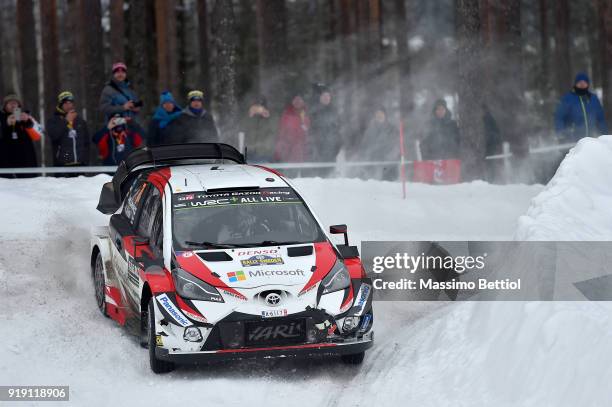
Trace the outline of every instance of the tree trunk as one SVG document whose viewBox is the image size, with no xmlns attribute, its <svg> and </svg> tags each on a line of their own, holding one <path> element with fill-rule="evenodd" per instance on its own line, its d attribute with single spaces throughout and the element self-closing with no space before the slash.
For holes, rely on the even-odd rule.
<svg viewBox="0 0 612 407">
<path fill-rule="evenodd" d="M 485 142 L 482 118 L 483 112 L 481 103 L 483 99 L 482 89 L 479 85 L 482 71 L 480 64 L 481 60 L 480 21 L 478 0 L 456 0 L 457 65 L 459 102 L 458 106 L 459 124 L 461 136 L 461 144 L 463 163 L 463 180 L 483 179 L 484 174 Z"/>
<path fill-rule="evenodd" d="M 157 88 L 157 64 L 155 63 L 157 55 L 155 48 L 155 42 L 149 39 L 155 34 L 155 23 L 154 0 L 130 0 L 130 4 L 128 20 L 129 33 L 128 37 L 130 46 L 127 50 L 126 58 L 128 62 L 128 75 L 135 91 L 143 103 L 139 116 L 140 124 L 146 127 L 145 118 L 149 117 L 157 105 L 158 101 Z"/>
<path fill-rule="evenodd" d="M 232 2 L 223 0 L 216 0 L 213 12 L 213 21 L 215 22 L 214 35 L 217 58 L 216 63 L 217 94 L 216 95 L 220 127 L 223 132 L 223 139 L 232 142 L 235 138 L 237 117 L 236 77 L 237 42 L 236 26 Z"/>
<path fill-rule="evenodd" d="M 259 71 L 259 91 L 269 99 L 270 108 L 281 109 L 288 95 L 278 91 L 285 88 L 287 84 L 287 76 L 284 69 L 288 63 L 287 26 L 287 11 L 285 0 L 257 0 L 257 19 Z"/>
<path fill-rule="evenodd" d="M 572 84 L 569 47 L 569 9 L 568 0 L 557 0 L 554 2 L 555 12 L 555 50 L 554 54 L 555 62 L 555 89 L 559 95 L 563 94 L 570 88 Z"/>
<path fill-rule="evenodd" d="M 43 81 L 44 105 L 45 115 L 52 115 L 57 104 L 57 97 L 59 90 L 60 81 L 59 74 L 59 59 L 57 27 L 56 0 L 46 0 L 39 3 L 40 7 L 42 38 L 43 70 Z"/>
<path fill-rule="evenodd" d="M 210 108 L 211 99 L 211 95 L 213 91 L 211 84 L 210 66 L 209 37 L 209 26 L 207 0 L 198 0 L 198 20 L 200 67 L 200 82 L 204 92 L 205 105 Z"/>
<path fill-rule="evenodd" d="M 85 59 L 82 55 L 85 51 L 85 41 L 81 32 L 79 0 L 66 0 L 66 12 L 62 20 L 61 27 L 67 31 L 76 35 L 65 36 L 66 43 L 61 55 L 61 61 L 68 61 L 62 64 L 62 71 L 61 80 L 62 88 L 71 91 L 75 96 L 77 107 L 81 115 L 86 107 L 84 103 L 85 99 L 85 95 L 84 88 L 85 84 L 82 72 L 81 62 Z"/>
<path fill-rule="evenodd" d="M 395 0 L 395 10 L 396 14 L 395 29 L 395 35 L 397 43 L 397 53 L 399 74 L 400 102 L 400 118 L 408 118 L 414 109 L 413 97 L 414 95 L 411 82 L 411 68 L 408 43 L 408 33 L 411 28 L 412 20 L 408 15 L 405 0 Z"/>
<path fill-rule="evenodd" d="M 35 116 L 39 117 L 39 87 L 38 72 L 37 49 L 35 34 L 35 25 L 33 0 L 18 0 L 16 17 L 17 21 L 18 41 L 18 59 L 21 70 L 21 87 L 23 103 L 25 108 L 30 110 Z"/>
<path fill-rule="evenodd" d="M 550 106 L 552 102 L 551 97 L 550 62 L 550 36 L 548 20 L 548 0 L 539 0 L 539 11 L 540 33 L 540 50 L 541 72 L 539 83 L 540 87 L 540 90 L 545 106 Z M 552 112 L 552 108 L 550 107 L 544 109 L 544 113 L 548 118 Z"/>
<path fill-rule="evenodd" d="M 158 92 L 169 90 L 175 94 L 178 92 L 178 73 L 177 64 L 178 60 L 177 49 L 176 14 L 176 6 L 174 0 L 155 0 L 155 9 L 157 40 Z"/>
<path fill-rule="evenodd" d="M 120 61 L 125 62 L 125 41 L 126 35 L 124 13 L 124 0 L 110 0 L 110 46 L 112 63 Z"/>
</svg>

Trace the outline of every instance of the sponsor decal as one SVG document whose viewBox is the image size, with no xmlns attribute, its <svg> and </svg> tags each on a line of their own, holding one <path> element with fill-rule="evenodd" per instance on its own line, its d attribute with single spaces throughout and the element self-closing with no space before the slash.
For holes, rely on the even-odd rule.
<svg viewBox="0 0 612 407">
<path fill-rule="evenodd" d="M 191 319 L 202 323 L 206 323 L 208 322 L 206 318 L 204 316 L 200 316 L 187 311 L 183 309 L 181 309 L 184 313 L 187 316 Z"/>
<path fill-rule="evenodd" d="M 139 284 L 139 275 L 138 270 L 139 266 L 138 265 L 133 258 L 129 258 L 127 270 L 128 278 L 129 282 L 136 286 L 140 285 Z"/>
<path fill-rule="evenodd" d="M 287 309 L 279 309 L 277 310 L 263 310 L 262 313 L 262 317 L 265 318 L 281 317 L 289 315 Z"/>
<path fill-rule="evenodd" d="M 227 291 L 219 287 L 216 288 L 219 290 L 221 290 L 224 295 L 233 297 L 240 300 L 247 300 L 247 298 L 242 295 L 239 295 L 229 291 Z"/>
<path fill-rule="evenodd" d="M 227 275 L 229 282 L 235 282 L 242 281 L 246 280 L 246 277 L 243 271 L 238 271 L 236 272 L 228 272 Z"/>
<path fill-rule="evenodd" d="M 264 270 L 248 271 L 249 277 L 254 277 L 275 276 L 304 276 L 304 271 L 299 269 L 295 270 Z"/>
<path fill-rule="evenodd" d="M 168 294 L 162 294 L 156 297 L 161 306 L 173 317 L 178 324 L 184 327 L 192 325 L 182 312 L 178 309 L 167 295 Z"/>
<path fill-rule="evenodd" d="M 277 249 L 260 249 L 258 250 L 253 250 L 239 251 L 235 254 L 238 256 L 248 256 L 261 255 L 272 254 L 276 254 L 280 251 Z"/>
<path fill-rule="evenodd" d="M 163 340 L 161 335 L 156 335 L 156 346 L 161 347 L 163 346 Z"/>
<path fill-rule="evenodd" d="M 193 256 L 193 252 L 187 251 L 182 253 L 182 257 L 187 258 L 191 257 Z"/>
<path fill-rule="evenodd" d="M 292 322 L 288 323 L 271 326 L 256 326 L 248 335 L 248 341 L 264 341 L 280 339 L 296 338 L 302 336 L 302 329 L 300 324 L 296 322 Z"/>
<path fill-rule="evenodd" d="M 357 304 L 357 306 L 361 308 L 362 307 L 364 306 L 369 296 L 370 290 L 370 286 L 366 284 L 362 284 L 361 289 L 360 287 L 359 298 Z"/>
<path fill-rule="evenodd" d="M 244 260 L 240 260 L 243 267 L 261 266 L 271 265 L 275 265 L 284 264 L 282 257 L 265 255 L 256 255 Z"/>
<path fill-rule="evenodd" d="M 181 196 L 180 196 L 176 199 L 179 201 L 190 201 L 194 199 L 194 194 L 186 194 Z"/>
</svg>

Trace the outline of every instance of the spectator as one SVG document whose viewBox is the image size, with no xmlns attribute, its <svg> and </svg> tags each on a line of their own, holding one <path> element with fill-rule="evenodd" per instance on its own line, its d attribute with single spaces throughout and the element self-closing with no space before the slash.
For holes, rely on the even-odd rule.
<svg viewBox="0 0 612 407">
<path fill-rule="evenodd" d="M 134 129 L 127 125 L 127 120 L 120 115 L 116 115 L 109 120 L 106 130 L 97 133 L 94 140 L 98 146 L 99 153 L 99 157 L 102 161 L 103 165 L 118 165 L 129 153 L 143 145 L 143 137 Z"/>
<path fill-rule="evenodd" d="M 263 96 L 259 96 L 250 106 L 247 113 L 241 122 L 240 130 L 245 133 L 245 143 L 248 148 L 248 155 L 255 161 L 270 161 L 273 154 L 273 146 L 274 142 L 273 138 L 275 134 L 274 123 L 267 105 L 267 99 Z"/>
<path fill-rule="evenodd" d="M 307 148 L 308 136 L 311 121 L 308 115 L 303 97 L 298 93 L 293 98 L 291 103 L 286 107 L 280 120 L 278 135 L 274 155 L 275 160 L 287 162 L 303 162 L 308 158 L 306 148 Z"/>
<path fill-rule="evenodd" d="M 563 142 L 575 142 L 584 137 L 595 137 L 603 134 L 607 134 L 608 130 L 604 116 L 604 112 L 600 102 L 597 96 L 589 91 L 590 81 L 588 76 L 584 73 L 578 73 L 575 78 L 573 89 L 563 96 L 555 112 L 555 129 L 559 138 Z"/>
<path fill-rule="evenodd" d="M 317 98 L 311 110 L 312 126 L 311 124 L 310 151 L 310 156 L 313 161 L 328 162 L 334 162 L 340 149 L 341 143 L 339 128 L 339 119 L 337 111 L 333 103 L 333 98 L 330 90 L 326 85 L 318 84 L 315 87 L 315 94 Z"/>
<path fill-rule="evenodd" d="M 169 143 L 187 143 L 210 142 L 216 143 L 219 142 L 219 135 L 212 115 L 203 108 L 203 92 L 199 90 L 193 90 L 188 93 L 188 106 L 183 110 L 181 115 L 170 124 L 166 142 Z"/>
<path fill-rule="evenodd" d="M 47 134 L 53 143 L 54 149 L 54 161 L 57 166 L 79 166 L 88 165 L 89 161 L 89 156 L 90 138 L 87 124 L 78 114 L 75 108 L 73 93 L 65 91 L 58 95 L 58 104 L 54 113 L 47 121 Z"/>
<path fill-rule="evenodd" d="M 17 95 L 10 94 L 3 98 L 3 106 L 0 115 L 0 150 L 2 153 L 2 162 L 0 162 L 0 166 L 7 168 L 37 167 L 38 165 L 34 142 L 40 140 L 40 133 L 36 130 L 37 124 L 30 114 L 26 111 L 22 110 L 22 105 Z M 8 177 L 23 177 L 23 175 L 12 175 Z"/>
<path fill-rule="evenodd" d="M 436 160 L 455 159 L 459 158 L 459 132 L 457 124 L 451 117 L 451 112 L 449 111 L 445 100 L 439 99 L 434 103 L 433 115 L 426 138 L 420 142 L 422 158 L 425 160 Z"/>
<path fill-rule="evenodd" d="M 142 105 L 142 101 L 140 101 L 127 78 L 127 66 L 122 62 L 118 62 L 112 65 L 112 78 L 104 87 L 101 94 L 99 103 L 100 109 L 105 114 L 105 120 L 108 121 L 116 114 L 120 114 L 127 119 L 130 126 L 135 128 L 141 133 L 143 132 L 137 119 L 138 114 Z"/>
<path fill-rule="evenodd" d="M 360 151 L 364 160 L 373 161 L 396 161 L 400 159 L 399 137 L 399 133 L 397 129 L 388 119 L 386 111 L 382 106 L 376 110 L 372 119 L 368 125 L 363 139 L 361 143 Z M 368 178 L 375 178 L 379 179 L 392 180 L 397 178 L 397 165 L 390 165 L 383 167 L 374 167 L 368 170 Z"/>
<path fill-rule="evenodd" d="M 149 127 L 149 131 L 147 137 L 148 145 L 151 146 L 166 144 L 168 136 L 168 130 L 170 123 L 182 114 L 182 109 L 177 104 L 172 95 L 169 91 L 164 91 L 160 97 L 160 104 L 155 111 Z"/>
</svg>

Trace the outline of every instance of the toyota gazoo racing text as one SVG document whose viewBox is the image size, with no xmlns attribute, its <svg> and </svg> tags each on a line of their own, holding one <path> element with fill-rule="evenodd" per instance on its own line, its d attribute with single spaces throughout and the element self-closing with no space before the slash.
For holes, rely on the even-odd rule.
<svg viewBox="0 0 612 407">
<path fill-rule="evenodd" d="M 281 174 L 267 168 L 246 164 L 243 154 L 226 144 L 192 144 L 153 147 L 136 150 L 121 163 L 112 180 L 103 186 L 98 211 L 111 215 L 108 227 L 96 228 L 92 236 L 91 261 L 97 304 L 101 312 L 138 335 L 142 345 L 148 347 L 151 368 L 155 373 L 171 371 L 177 363 L 196 363 L 210 360 L 281 356 L 340 355 L 345 363 L 361 364 L 366 350 L 373 345 L 372 283 L 366 276 L 356 247 L 348 246 L 346 225 L 331 226 L 330 233 L 344 234 L 344 244 L 334 245 L 299 194 Z"/>
</svg>

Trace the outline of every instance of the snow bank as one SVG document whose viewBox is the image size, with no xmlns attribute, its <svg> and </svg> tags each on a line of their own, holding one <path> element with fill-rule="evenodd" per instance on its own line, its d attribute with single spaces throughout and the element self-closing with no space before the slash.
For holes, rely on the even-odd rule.
<svg viewBox="0 0 612 407">
<path fill-rule="evenodd" d="M 532 200 L 530 208 L 525 215 L 519 218 L 519 226 L 515 236 L 517 240 L 582 241 L 606 241 L 612 239 L 612 136 L 602 136 L 598 138 L 584 138 L 571 150 L 561 164 L 555 175 L 543 191 Z"/>
</svg>

